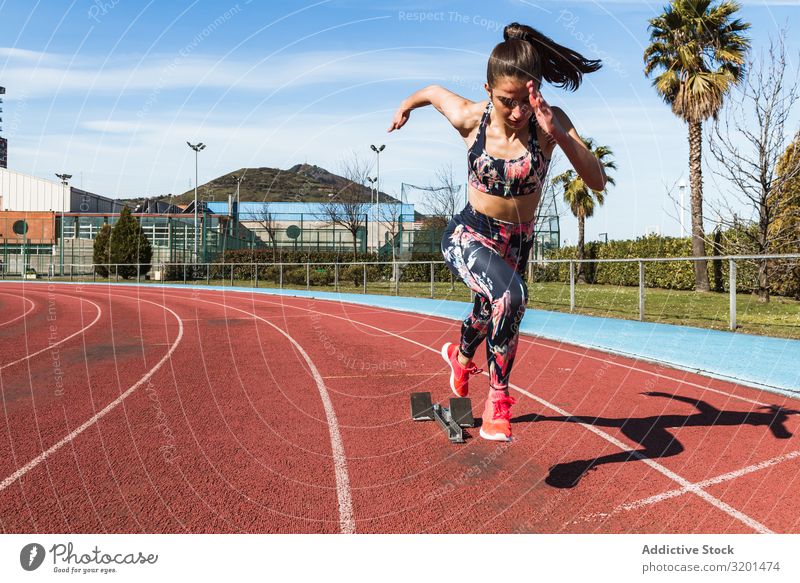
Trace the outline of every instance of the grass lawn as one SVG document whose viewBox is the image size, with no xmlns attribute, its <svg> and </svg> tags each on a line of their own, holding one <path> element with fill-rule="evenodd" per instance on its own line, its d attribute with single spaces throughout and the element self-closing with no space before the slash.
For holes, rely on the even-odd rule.
<svg viewBox="0 0 800 583">
<path fill-rule="evenodd" d="M 680 291 L 649 288 L 645 292 L 645 321 L 676 324 L 728 330 L 729 297 L 727 293 Z M 737 294 L 737 314 L 738 332 L 800 339 L 800 302 L 773 296 L 768 304 L 759 303 L 756 297 L 750 294 Z M 626 319 L 638 319 L 638 287 L 582 284 L 576 286 L 574 313 Z M 569 312 L 569 285 L 560 283 L 548 282 L 529 284 L 529 309 L 536 309 Z M 470 301 L 470 290 L 458 280 L 453 283 L 436 281 L 434 285 L 434 298 L 458 301 Z M 400 282 L 399 295 L 413 297 L 431 297 L 431 283 Z M 394 296 L 396 292 L 390 282 L 368 282 L 367 293 Z M 337 291 L 344 293 L 364 293 L 364 287 L 341 282 Z M 191 283 L 200 285 L 231 286 L 231 280 L 209 280 L 201 279 Z M 254 281 L 233 280 L 234 287 L 253 287 Z M 311 286 L 310 290 L 336 292 L 333 285 L 325 286 Z M 276 281 L 259 281 L 259 288 L 279 287 Z M 285 284 L 284 289 L 306 290 L 306 286 Z M 69 277 L 51 279 L 53 281 L 70 281 Z M 135 283 L 135 280 L 120 280 L 119 283 Z M 110 281 L 98 277 L 95 281 Z M 83 279 L 76 276 L 72 281 Z M 92 281 L 91 277 L 82 280 Z"/>
</svg>

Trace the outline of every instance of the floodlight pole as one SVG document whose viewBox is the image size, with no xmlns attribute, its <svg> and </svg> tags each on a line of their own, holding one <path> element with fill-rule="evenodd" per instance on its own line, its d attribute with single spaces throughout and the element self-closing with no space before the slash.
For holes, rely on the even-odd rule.
<svg viewBox="0 0 800 583">
<path fill-rule="evenodd" d="M 377 214 L 378 216 L 376 234 L 377 239 L 376 254 L 380 246 L 380 204 L 379 200 L 380 184 L 380 153 L 385 149 L 385 145 L 381 145 L 377 147 L 371 144 L 370 148 L 377 153 L 377 177 L 376 196 Z"/>
<path fill-rule="evenodd" d="M 197 231 L 198 227 L 198 195 L 197 197 L 198 189 L 198 153 L 206 147 L 202 142 L 194 145 L 187 141 L 187 145 L 195 151 L 195 171 L 194 204 L 194 220 L 193 241 L 194 261 L 196 264 L 198 257 Z"/>
<path fill-rule="evenodd" d="M 236 176 L 237 187 L 236 194 L 236 217 L 235 221 L 236 227 L 237 233 L 240 220 L 240 186 L 241 182 L 245 179 L 244 175 L 240 176 Z M 236 234 L 234 232 L 234 237 Z"/>
</svg>

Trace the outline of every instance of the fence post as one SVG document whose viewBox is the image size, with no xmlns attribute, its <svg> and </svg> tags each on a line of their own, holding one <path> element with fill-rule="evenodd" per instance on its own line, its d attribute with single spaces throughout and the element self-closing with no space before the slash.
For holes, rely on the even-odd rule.
<svg viewBox="0 0 800 583">
<path fill-rule="evenodd" d="M 737 276 L 735 259 L 729 259 L 729 326 L 730 330 L 735 331 L 737 328 L 736 298 Z"/>
<path fill-rule="evenodd" d="M 644 277 L 644 262 L 639 260 L 638 264 L 639 270 L 639 321 L 644 321 L 645 313 L 645 300 Z"/>
<path fill-rule="evenodd" d="M 206 263 L 206 275 L 207 285 L 210 285 L 210 264 Z"/>
<path fill-rule="evenodd" d="M 279 262 L 279 289 L 283 289 L 283 264 Z"/>
<path fill-rule="evenodd" d="M 186 284 L 186 263 L 183 263 L 183 284 Z"/>
<path fill-rule="evenodd" d="M 230 275 L 231 287 L 235 286 L 234 285 L 234 268 L 235 264 L 233 262 L 231 265 L 231 271 Z"/>
<path fill-rule="evenodd" d="M 137 284 L 140 283 L 140 264 L 138 263 L 136 264 L 137 274 Z"/>
<path fill-rule="evenodd" d="M 337 263 L 334 264 L 335 270 L 334 268 L 335 274 L 335 291 L 338 292 L 338 278 L 339 268 L 338 270 L 339 264 Z"/>
<path fill-rule="evenodd" d="M 307 288 L 307 292 L 310 288 L 310 263 L 307 263 L 307 282 L 306 280 Z"/>
<path fill-rule="evenodd" d="M 254 276 L 255 282 L 255 287 L 258 288 L 258 263 L 255 263 L 254 268 L 255 272 Z"/>
<path fill-rule="evenodd" d="M 571 259 L 569 262 L 570 294 L 570 311 L 573 312 L 575 308 L 575 270 L 574 263 Z"/>
<path fill-rule="evenodd" d="M 117 284 L 119 280 L 118 269 L 118 264 L 115 264 L 115 281 Z"/>
<path fill-rule="evenodd" d="M 431 260 L 430 267 L 430 296 L 433 300 L 434 296 L 434 265 L 432 261 Z"/>
<path fill-rule="evenodd" d="M 367 266 L 365 262 L 363 265 L 363 293 L 366 294 L 367 292 Z"/>
</svg>

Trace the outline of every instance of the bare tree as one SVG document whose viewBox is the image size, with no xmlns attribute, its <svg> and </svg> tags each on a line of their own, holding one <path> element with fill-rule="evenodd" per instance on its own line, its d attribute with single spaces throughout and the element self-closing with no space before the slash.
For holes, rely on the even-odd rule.
<svg viewBox="0 0 800 583">
<path fill-rule="evenodd" d="M 263 227 L 265 232 L 268 237 L 273 250 L 273 260 L 277 251 L 277 233 L 279 229 L 275 213 L 272 211 L 270 203 L 264 202 L 257 215 L 258 223 Z"/>
<path fill-rule="evenodd" d="M 786 228 L 777 228 L 786 209 L 787 197 L 775 196 L 787 182 L 795 179 L 800 173 L 800 162 L 795 157 L 789 168 L 777 172 L 778 162 L 788 147 L 785 126 L 798 96 L 798 72 L 790 76 L 788 85 L 784 84 L 787 64 L 785 54 L 785 29 L 776 42 L 771 39 L 767 59 L 762 50 L 757 58 L 748 59 L 747 68 L 749 72 L 745 83 L 738 88 L 724 119 L 724 127 L 718 119 L 713 125 L 714 135 L 710 143 L 710 151 L 719 164 L 719 170 L 713 172 L 728 181 L 733 187 L 732 198 L 751 210 L 755 228 L 740 230 L 758 254 L 769 254 L 789 238 L 797 236 L 791 222 L 785 221 Z M 769 302 L 769 266 L 767 260 L 758 260 L 757 294 L 760 302 Z M 723 212 L 718 209 L 719 221 L 728 228 L 740 223 L 729 200 L 724 199 L 719 202 Z M 741 136 L 745 141 L 744 147 L 737 141 Z M 755 121 L 747 120 L 754 114 Z"/>
<path fill-rule="evenodd" d="M 379 223 L 389 235 L 389 241 L 392 251 L 393 275 L 393 281 L 398 281 L 399 273 L 397 262 L 396 246 L 395 242 L 402 229 L 402 224 L 405 218 L 402 214 L 402 203 L 390 203 L 382 204 L 380 210 Z"/>
<path fill-rule="evenodd" d="M 367 215 L 370 203 L 364 199 L 363 191 L 372 166 L 366 161 L 360 157 L 354 152 L 340 162 L 340 175 L 346 179 L 347 183 L 336 192 L 329 194 L 330 201 L 322 203 L 322 210 L 318 217 L 331 225 L 338 225 L 350 232 L 352 239 L 354 260 L 358 254 L 357 241 L 357 235 L 359 231 L 366 227 Z"/>
<path fill-rule="evenodd" d="M 435 172 L 435 183 L 426 189 L 429 193 L 422 206 L 429 219 L 429 224 L 436 227 L 445 228 L 452 217 L 462 208 L 462 185 L 457 183 L 453 173 L 452 163 L 439 167 Z"/>
<path fill-rule="evenodd" d="M 367 179 L 372 171 L 373 163 L 368 159 L 362 158 L 356 151 L 352 151 L 342 158 L 339 163 L 339 174 L 353 184 L 358 186 L 352 189 L 354 191 L 360 191 L 362 187 L 366 187 Z"/>
</svg>

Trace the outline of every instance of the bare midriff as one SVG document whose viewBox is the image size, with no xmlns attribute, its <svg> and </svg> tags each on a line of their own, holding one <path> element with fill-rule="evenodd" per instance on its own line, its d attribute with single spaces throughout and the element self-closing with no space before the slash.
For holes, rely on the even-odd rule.
<svg viewBox="0 0 800 583">
<path fill-rule="evenodd" d="M 470 204 L 478 212 L 505 222 L 526 223 L 534 219 L 541 195 L 540 193 L 510 198 L 505 198 L 483 193 L 468 184 L 468 195 Z"/>
</svg>

